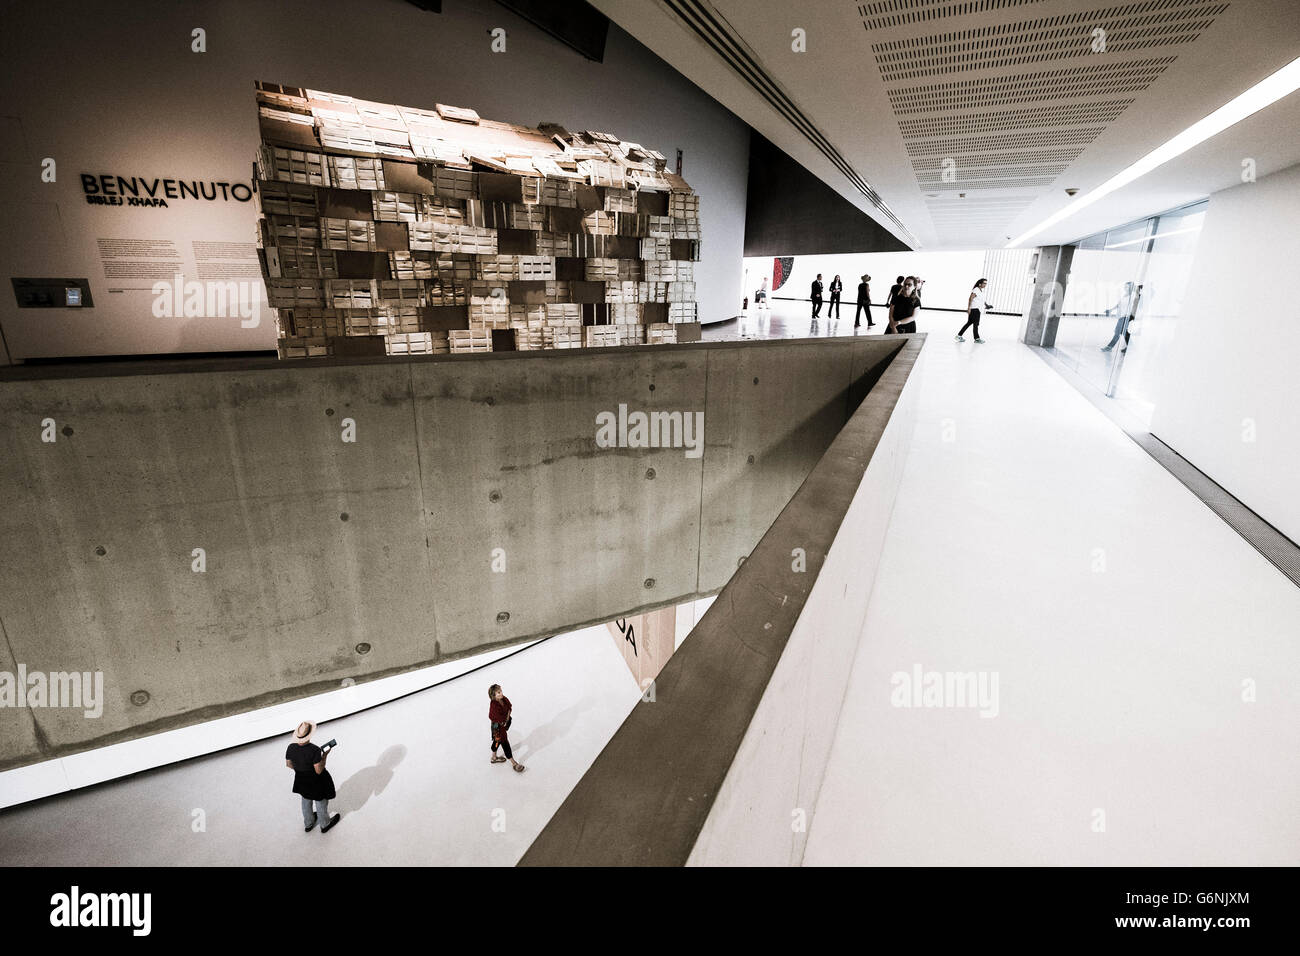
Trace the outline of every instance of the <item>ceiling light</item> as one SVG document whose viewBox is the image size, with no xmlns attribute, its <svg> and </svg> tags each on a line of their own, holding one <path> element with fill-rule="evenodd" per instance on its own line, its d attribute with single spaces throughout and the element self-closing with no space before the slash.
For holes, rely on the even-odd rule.
<svg viewBox="0 0 1300 956">
<path fill-rule="evenodd" d="M 1009 243 L 1008 247 L 1014 247 L 1173 159 L 1195 146 L 1300 88 L 1300 57 L 1288 64 L 1172 138 L 1088 193 L 1076 199 Z"/>
</svg>

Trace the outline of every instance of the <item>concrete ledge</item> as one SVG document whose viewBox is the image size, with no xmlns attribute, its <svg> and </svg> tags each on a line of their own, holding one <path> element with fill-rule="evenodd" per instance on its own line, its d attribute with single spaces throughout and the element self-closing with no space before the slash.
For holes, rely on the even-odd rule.
<svg viewBox="0 0 1300 956">
<path fill-rule="evenodd" d="M 830 656 L 814 654 L 816 664 L 806 664 L 820 636 L 809 606 L 847 516 L 856 502 L 859 512 L 873 511 L 878 552 L 902 461 L 877 459 L 877 452 L 919 355 L 924 336 L 898 337 L 895 353 L 863 368 L 857 386 L 869 388 L 862 403 L 655 683 L 655 701 L 639 704 L 521 860 L 520 865 L 679 865 L 727 856 L 729 842 L 714 838 L 712 855 L 692 856 L 798 628 L 803 637 L 797 645 L 805 664 L 822 676 L 838 667 L 838 694 L 833 681 L 810 681 L 828 696 L 814 716 L 823 726 L 827 748 L 858 631 L 847 633 L 844 620 Z M 802 756 L 798 744 L 762 756 L 785 764 L 772 780 L 782 791 L 774 801 L 800 800 L 811 789 L 814 802 L 821 772 L 814 761 L 810 773 L 797 765 Z M 744 856 L 747 862 L 798 862 L 803 842 L 791 844 L 790 801 L 764 847 Z M 853 541 L 840 541 L 835 573 L 825 583 L 843 586 L 847 598 Z M 743 805 L 733 818 L 712 820 L 715 838 L 754 829 Z M 885 501 L 860 492 L 872 464 L 879 464 Z M 861 583 L 846 617 L 861 620 L 871 580 Z M 797 707 L 818 706 L 804 690 L 789 698 Z M 792 551 L 803 548 L 807 569 L 800 571 Z M 805 718 L 800 715 L 797 740 L 806 740 Z M 768 717 L 781 718 L 781 706 L 768 705 Z M 773 726 L 771 718 L 756 728 L 760 736 Z"/>
</svg>

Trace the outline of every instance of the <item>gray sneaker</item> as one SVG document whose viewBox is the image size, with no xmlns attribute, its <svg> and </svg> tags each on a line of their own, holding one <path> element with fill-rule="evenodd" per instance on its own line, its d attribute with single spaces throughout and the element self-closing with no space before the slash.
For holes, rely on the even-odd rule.
<svg viewBox="0 0 1300 956">
<path fill-rule="evenodd" d="M 965 341 L 964 337 L 959 334 L 955 336 L 955 341 L 961 342 Z"/>
<path fill-rule="evenodd" d="M 974 342 L 978 344 L 984 344 L 985 340 L 981 339 L 983 338 L 976 338 L 975 337 Z"/>
</svg>

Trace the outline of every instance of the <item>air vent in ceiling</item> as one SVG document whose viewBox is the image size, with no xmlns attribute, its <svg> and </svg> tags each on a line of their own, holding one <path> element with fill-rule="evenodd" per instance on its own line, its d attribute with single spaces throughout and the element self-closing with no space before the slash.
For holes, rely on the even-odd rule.
<svg viewBox="0 0 1300 956">
<path fill-rule="evenodd" d="M 721 58 L 732 70 L 764 99 L 842 173 L 854 187 L 900 230 L 903 238 L 914 247 L 918 245 L 917 240 L 876 191 L 802 111 L 763 67 L 758 59 L 727 21 L 707 0 L 663 0 L 664 5 Z"/>
</svg>

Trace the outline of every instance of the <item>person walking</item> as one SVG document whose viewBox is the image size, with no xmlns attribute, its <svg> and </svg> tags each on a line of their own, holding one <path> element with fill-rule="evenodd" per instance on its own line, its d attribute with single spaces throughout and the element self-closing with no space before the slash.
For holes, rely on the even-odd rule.
<svg viewBox="0 0 1300 956">
<path fill-rule="evenodd" d="M 968 298 L 968 318 L 955 337 L 956 341 L 965 341 L 964 334 L 967 329 L 973 327 L 974 343 L 983 344 L 984 340 L 980 337 L 979 324 L 982 313 L 989 307 L 986 303 L 985 294 L 987 286 L 987 278 L 982 278 L 977 281 Z"/>
<path fill-rule="evenodd" d="M 860 327 L 860 319 L 864 309 L 866 314 L 868 328 L 873 327 L 874 323 L 871 316 L 870 284 L 871 276 L 864 274 L 857 290 L 857 307 L 855 311 L 855 317 L 854 328 Z"/>
<path fill-rule="evenodd" d="M 830 299 L 827 309 L 827 319 L 832 318 L 832 311 L 836 320 L 840 319 L 840 309 L 842 286 L 843 284 L 840 276 L 836 275 L 830 284 L 829 290 L 830 294 Z"/>
<path fill-rule="evenodd" d="M 756 311 L 761 311 L 767 308 L 768 290 L 768 281 L 766 277 L 762 281 L 760 288 L 755 292 L 755 301 Z"/>
<path fill-rule="evenodd" d="M 293 792 L 300 796 L 305 832 L 311 832 L 319 821 L 323 821 L 320 830 L 321 834 L 327 832 L 339 822 L 341 814 L 330 815 L 328 804 L 336 795 L 335 785 L 326 767 L 329 752 L 313 744 L 310 739 L 316 728 L 314 722 L 304 721 L 297 728 L 286 752 L 286 766 L 295 771 Z"/>
<path fill-rule="evenodd" d="M 915 278 L 907 276 L 899 293 L 893 297 L 889 312 L 889 333 L 902 334 L 913 333 L 917 331 L 914 315 L 919 305 L 919 300 L 916 294 Z"/>
<path fill-rule="evenodd" d="M 512 722 L 512 704 L 504 694 L 500 685 L 494 683 L 489 689 L 490 706 L 489 717 L 491 724 L 491 747 L 492 755 L 489 761 L 494 764 L 509 761 L 516 772 L 522 772 L 527 768 L 514 759 L 507 733 Z M 502 748 L 504 756 L 497 755 L 498 746 Z"/>
<path fill-rule="evenodd" d="M 1133 303 L 1134 283 L 1130 281 L 1125 283 L 1124 290 L 1115 306 L 1107 310 L 1107 316 L 1114 310 L 1118 315 L 1117 321 L 1112 338 L 1107 345 L 1101 347 L 1101 351 L 1110 353 L 1122 335 L 1125 340 L 1125 348 L 1120 351 L 1125 351 L 1129 342 L 1128 326 L 1133 310 Z"/>
<path fill-rule="evenodd" d="M 819 316 L 823 301 L 823 289 L 822 274 L 819 273 L 811 286 L 812 317 L 815 321 Z"/>
</svg>

